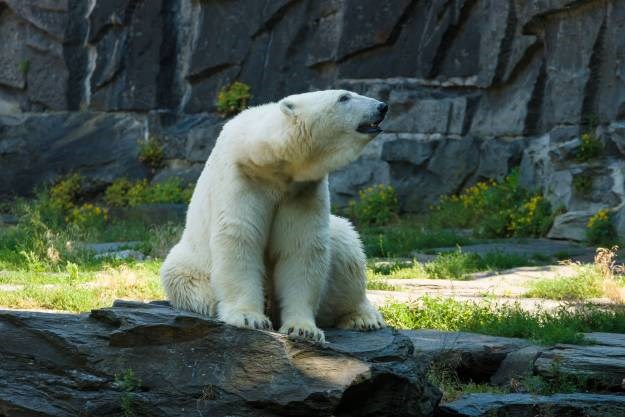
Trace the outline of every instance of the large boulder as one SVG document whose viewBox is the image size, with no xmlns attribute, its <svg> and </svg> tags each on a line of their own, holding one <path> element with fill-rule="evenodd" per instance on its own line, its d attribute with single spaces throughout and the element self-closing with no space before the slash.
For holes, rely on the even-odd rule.
<svg viewBox="0 0 625 417">
<path fill-rule="evenodd" d="M 408 337 L 389 329 L 369 333 L 329 330 L 325 333 L 329 343 L 322 345 L 290 340 L 274 332 L 238 329 L 191 313 L 181 312 L 159 303 L 116 302 L 112 308 L 104 308 L 82 315 L 0 311 L 0 326 L 3 342 L 0 346 L 0 413 L 13 416 L 117 416 L 123 413 L 139 416 L 187 416 L 191 414 L 217 416 L 343 415 L 348 416 L 432 416 L 441 394 L 424 377 L 424 365 L 413 357 L 413 347 Z"/>
</svg>

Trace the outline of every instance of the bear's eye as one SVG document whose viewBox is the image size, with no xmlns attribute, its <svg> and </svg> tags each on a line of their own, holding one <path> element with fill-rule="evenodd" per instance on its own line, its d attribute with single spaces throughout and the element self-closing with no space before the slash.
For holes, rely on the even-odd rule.
<svg viewBox="0 0 625 417">
<path fill-rule="evenodd" d="M 340 96 L 338 101 L 341 102 L 345 102 L 349 100 L 350 99 L 350 95 L 349 94 L 345 94 L 341 96 Z"/>
</svg>

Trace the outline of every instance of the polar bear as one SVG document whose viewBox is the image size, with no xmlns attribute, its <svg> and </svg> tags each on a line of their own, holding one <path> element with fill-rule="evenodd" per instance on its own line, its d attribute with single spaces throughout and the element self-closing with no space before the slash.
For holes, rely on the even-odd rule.
<svg viewBox="0 0 625 417">
<path fill-rule="evenodd" d="M 328 174 L 357 158 L 365 146 L 380 132 L 379 123 L 384 119 L 388 106 L 383 102 L 344 90 L 327 90 L 289 96 L 278 102 L 247 109 L 225 124 L 198 180 L 188 209 L 185 228 L 180 241 L 171 249 L 161 269 L 161 278 L 168 297 L 174 307 L 216 317 L 228 324 L 244 328 L 273 329 L 270 314 L 279 331 L 290 336 L 324 341 L 324 333 L 319 327 L 331 326 L 371 331 L 385 326 L 382 317 L 365 296 L 365 255 L 358 235 L 348 220 L 330 214 Z"/>
</svg>

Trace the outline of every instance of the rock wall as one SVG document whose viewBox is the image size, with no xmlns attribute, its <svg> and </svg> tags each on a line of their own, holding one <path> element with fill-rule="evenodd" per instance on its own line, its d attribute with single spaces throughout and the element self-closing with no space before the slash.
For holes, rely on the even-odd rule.
<svg viewBox="0 0 625 417">
<path fill-rule="evenodd" d="M 99 190 L 115 176 L 143 177 L 151 174 L 137 162 L 138 142 L 153 135 L 166 146 L 167 165 L 153 177 L 157 180 L 178 174 L 192 181 L 197 176 L 224 121 L 213 115 L 216 92 L 235 79 L 252 85 L 252 104 L 275 100 L 293 92 L 341 86 L 387 100 L 391 107 L 385 131 L 357 162 L 332 176 L 334 204 L 342 205 L 355 196 L 359 188 L 376 183 L 391 183 L 397 188 L 404 211 L 421 211 L 443 194 L 455 192 L 483 178 L 501 178 L 514 166 L 521 165 L 525 182 L 543 189 L 555 204 L 574 212 L 590 212 L 604 206 L 619 211 L 624 196 L 622 155 L 625 150 L 625 2 L 615 0 L 335 0 L 0 0 L 0 176 L 0 195 L 29 193 L 33 186 L 72 170 L 84 173 Z M 574 162 L 581 132 L 591 129 L 605 144 L 602 158 L 583 164 Z M 570 179 L 582 171 L 593 174 L 593 191 L 588 195 L 576 196 Z M 578 232 L 567 231 L 553 237 L 570 237 Z"/>
</svg>

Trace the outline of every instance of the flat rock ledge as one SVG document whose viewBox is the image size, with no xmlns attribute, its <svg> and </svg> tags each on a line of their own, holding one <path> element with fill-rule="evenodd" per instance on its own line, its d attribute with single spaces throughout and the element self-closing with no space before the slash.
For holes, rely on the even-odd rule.
<svg viewBox="0 0 625 417">
<path fill-rule="evenodd" d="M 323 345 L 290 340 L 274 332 L 238 329 L 191 313 L 177 311 L 162 303 L 118 302 L 111 307 L 80 315 L 34 312 L 0 311 L 0 415 L 5 416 L 152 416 L 350 416 L 432 416 L 441 396 L 440 391 L 425 380 L 425 362 L 419 360 L 409 337 L 390 329 L 367 333 L 332 330 L 326 332 L 328 343 Z"/>
<path fill-rule="evenodd" d="M 625 417 L 625 396 L 578 393 L 560 394 L 548 396 L 543 396 L 528 394 L 474 394 L 466 395 L 458 400 L 440 407 L 437 416 L 442 417 L 535 417 L 539 416 L 552 417 Z"/>
</svg>

